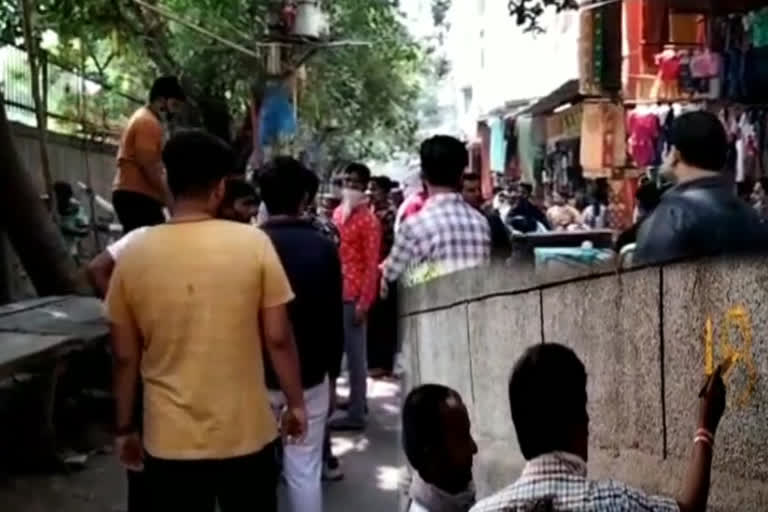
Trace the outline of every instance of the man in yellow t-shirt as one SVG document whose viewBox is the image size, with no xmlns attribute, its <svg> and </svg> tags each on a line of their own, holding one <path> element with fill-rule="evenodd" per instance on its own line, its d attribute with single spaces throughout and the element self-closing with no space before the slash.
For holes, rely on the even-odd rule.
<svg viewBox="0 0 768 512">
<path fill-rule="evenodd" d="M 278 432 L 265 384 L 262 349 L 270 358 L 288 402 L 281 420 L 282 433 L 290 440 L 303 438 L 306 428 L 306 416 L 297 354 L 286 306 L 294 297 L 281 263 L 267 235 L 242 223 L 214 219 L 226 192 L 225 177 L 231 172 L 234 160 L 231 150 L 221 140 L 197 130 L 174 135 L 162 152 L 174 201 L 172 217 L 168 224 L 149 228 L 121 254 L 111 279 L 106 304 L 115 356 L 115 384 L 118 457 L 128 469 L 144 469 L 151 511 L 185 510 L 214 511 L 217 501 L 223 512 L 243 510 L 276 510 L 277 467 L 274 450 Z M 133 413 L 139 371 L 144 388 L 143 434 L 140 441 Z"/>
<path fill-rule="evenodd" d="M 164 135 L 163 121 L 167 121 L 180 110 L 185 99 L 185 95 L 176 77 L 168 76 L 159 78 L 155 81 L 151 89 L 148 104 L 138 109 L 131 117 L 122 134 L 117 157 L 117 171 L 113 185 L 113 204 L 120 222 L 126 234 L 138 228 L 160 224 L 165 221 L 163 208 L 169 205 L 170 199 L 162 158 Z"/>
</svg>

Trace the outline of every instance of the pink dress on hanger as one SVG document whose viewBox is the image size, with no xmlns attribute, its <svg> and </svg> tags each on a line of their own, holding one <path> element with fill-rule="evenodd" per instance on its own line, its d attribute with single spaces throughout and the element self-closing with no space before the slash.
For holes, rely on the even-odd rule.
<svg viewBox="0 0 768 512">
<path fill-rule="evenodd" d="M 635 163 L 639 167 L 646 167 L 652 165 L 656 158 L 656 142 L 660 134 L 660 122 L 658 117 L 653 113 L 639 113 L 633 110 L 628 117 L 628 125 L 630 153 Z"/>
</svg>

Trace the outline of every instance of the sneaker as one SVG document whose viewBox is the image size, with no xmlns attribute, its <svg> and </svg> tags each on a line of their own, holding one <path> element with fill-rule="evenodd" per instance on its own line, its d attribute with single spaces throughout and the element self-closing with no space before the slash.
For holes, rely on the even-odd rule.
<svg viewBox="0 0 768 512">
<path fill-rule="evenodd" d="M 339 458 L 332 456 L 328 460 L 324 461 L 322 472 L 322 480 L 327 481 L 333 482 L 342 480 L 344 478 L 344 474 L 340 466 Z"/>
</svg>

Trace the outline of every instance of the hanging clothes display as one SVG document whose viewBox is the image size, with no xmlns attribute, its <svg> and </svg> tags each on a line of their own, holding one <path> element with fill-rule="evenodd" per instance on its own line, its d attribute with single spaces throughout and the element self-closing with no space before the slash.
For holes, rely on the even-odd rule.
<svg viewBox="0 0 768 512">
<path fill-rule="evenodd" d="M 661 124 L 659 118 L 650 110 L 638 108 L 628 114 L 628 120 L 627 124 L 629 136 L 629 145 L 630 153 L 636 165 L 640 167 L 644 167 L 652 165 L 657 159 L 658 139 L 661 134 Z"/>
<path fill-rule="evenodd" d="M 583 111 L 580 158 L 581 164 L 585 178 L 593 179 L 610 177 L 612 168 L 624 167 L 626 160 L 626 130 L 623 105 L 606 102 L 589 102 L 584 104 Z"/>
<path fill-rule="evenodd" d="M 526 183 L 534 183 L 534 172 L 537 154 L 537 151 L 533 136 L 533 118 L 530 116 L 521 116 L 516 119 L 515 126 L 517 135 L 519 166 L 522 181 Z"/>
<path fill-rule="evenodd" d="M 481 164 L 481 184 L 482 192 L 484 197 L 489 197 L 493 195 L 493 183 L 490 158 L 491 131 L 488 125 L 484 122 L 479 122 L 477 126 L 477 137 L 480 142 Z"/>
<path fill-rule="evenodd" d="M 506 175 L 514 181 L 517 181 L 521 179 L 521 174 L 518 153 L 518 140 L 515 123 L 514 119 L 505 119 L 504 122 L 505 127 L 506 149 L 506 163 L 507 161 Z"/>
<path fill-rule="evenodd" d="M 495 173 L 504 174 L 506 167 L 507 146 L 506 135 L 506 130 L 504 121 L 499 117 L 495 117 L 490 119 L 489 125 L 491 133 L 490 140 L 490 170 Z"/>
</svg>

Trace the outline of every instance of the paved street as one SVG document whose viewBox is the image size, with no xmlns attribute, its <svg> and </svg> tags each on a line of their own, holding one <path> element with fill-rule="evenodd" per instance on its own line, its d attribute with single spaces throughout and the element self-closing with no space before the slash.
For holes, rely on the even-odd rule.
<svg viewBox="0 0 768 512">
<path fill-rule="evenodd" d="M 371 413 L 369 429 L 363 434 L 334 436 L 334 452 L 341 455 L 345 477 L 344 481 L 326 485 L 326 512 L 361 510 L 368 512 L 389 512 L 397 510 L 399 472 L 398 467 L 399 385 L 378 381 L 372 383 L 369 389 Z M 123 510 L 124 482 L 122 472 L 111 455 L 98 455 L 89 459 L 84 470 L 67 475 L 15 476 L 0 475 L 0 509 L 16 512 L 115 512 Z"/>
</svg>

